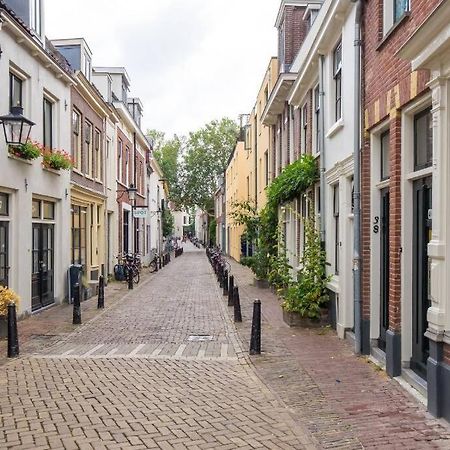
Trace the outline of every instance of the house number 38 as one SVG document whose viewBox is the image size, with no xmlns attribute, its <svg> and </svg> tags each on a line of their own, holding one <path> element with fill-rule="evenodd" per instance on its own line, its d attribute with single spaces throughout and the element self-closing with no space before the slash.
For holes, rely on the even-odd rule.
<svg viewBox="0 0 450 450">
<path fill-rule="evenodd" d="M 375 216 L 374 218 L 373 227 L 373 231 L 376 235 L 379 231 L 379 216 Z"/>
</svg>

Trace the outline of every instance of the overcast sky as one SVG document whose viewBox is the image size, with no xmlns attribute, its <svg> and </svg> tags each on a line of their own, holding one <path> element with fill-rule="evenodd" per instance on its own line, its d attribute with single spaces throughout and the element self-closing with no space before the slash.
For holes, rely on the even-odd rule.
<svg viewBox="0 0 450 450">
<path fill-rule="evenodd" d="M 226 116 L 236 119 L 239 113 L 249 113 L 253 106 L 270 57 L 276 55 L 277 39 L 274 25 L 281 0 L 80 0 L 74 1 L 46 0 L 46 34 L 51 39 L 61 38 L 84 37 L 93 52 L 93 66 L 125 66 L 131 78 L 131 95 L 139 97 L 144 105 L 143 129 L 155 128 L 169 134 L 185 134 L 198 128 L 211 120 Z"/>
</svg>

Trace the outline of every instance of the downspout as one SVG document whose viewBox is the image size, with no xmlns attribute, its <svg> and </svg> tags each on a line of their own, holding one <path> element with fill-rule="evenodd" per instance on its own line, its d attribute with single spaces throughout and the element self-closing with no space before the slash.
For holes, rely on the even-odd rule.
<svg viewBox="0 0 450 450">
<path fill-rule="evenodd" d="M 351 0 L 356 3 L 355 22 L 355 38 L 354 42 L 355 54 L 355 77 L 354 118 L 355 122 L 354 135 L 354 192 L 353 196 L 354 204 L 354 239 L 353 262 L 354 298 L 354 319 L 355 341 L 355 353 L 359 355 L 362 351 L 362 325 L 361 276 L 361 190 L 360 186 L 361 182 L 361 160 L 360 156 L 361 148 L 361 32 L 362 0 Z"/>
<path fill-rule="evenodd" d="M 136 136 L 136 132 L 133 132 L 133 142 L 134 156 L 133 169 L 134 173 L 133 178 L 134 187 L 137 188 L 137 153 Z M 139 220 L 140 219 L 135 219 L 133 215 L 132 220 L 133 227 L 134 247 L 134 253 L 137 253 L 138 234 Z M 132 216 L 134 213 L 134 207 L 132 207 Z M 131 206 L 135 206 L 136 202 L 136 198 L 133 202 L 135 204 Z"/>
<path fill-rule="evenodd" d="M 326 228 L 325 223 L 325 194 L 326 190 L 325 169 L 325 136 L 324 129 L 325 131 L 324 97 L 324 65 L 325 59 L 324 55 L 319 55 L 320 59 L 319 86 L 319 97 L 320 119 L 319 145 L 320 155 L 320 236 L 322 248 L 325 249 Z"/>
</svg>

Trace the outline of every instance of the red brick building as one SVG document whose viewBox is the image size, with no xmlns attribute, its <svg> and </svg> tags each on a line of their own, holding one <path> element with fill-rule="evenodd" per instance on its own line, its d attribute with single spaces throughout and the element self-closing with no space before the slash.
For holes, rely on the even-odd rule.
<svg viewBox="0 0 450 450">
<path fill-rule="evenodd" d="M 401 375 L 428 397 L 429 410 L 434 414 L 450 418 L 449 365 L 444 355 L 449 345 L 443 343 L 446 325 L 440 315 L 444 310 L 435 304 L 437 294 L 441 289 L 435 267 L 441 257 L 430 253 L 434 248 L 437 206 L 435 189 L 437 168 L 436 145 L 437 119 L 430 88 L 430 67 L 425 64 L 412 65 L 402 53 L 402 49 L 421 26 L 443 2 L 436 0 L 394 1 L 370 0 L 365 3 L 363 24 L 364 120 L 364 145 L 362 154 L 362 241 L 363 275 L 362 283 L 363 301 L 363 350 L 385 359 L 387 372 L 391 376 Z"/>
</svg>

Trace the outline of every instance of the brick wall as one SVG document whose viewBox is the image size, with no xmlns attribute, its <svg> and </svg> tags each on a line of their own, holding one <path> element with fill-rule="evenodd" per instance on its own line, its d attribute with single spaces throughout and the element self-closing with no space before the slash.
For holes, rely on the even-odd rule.
<svg viewBox="0 0 450 450">
<path fill-rule="evenodd" d="M 285 64 L 292 64 L 299 49 L 307 33 L 307 24 L 302 18 L 305 11 L 305 7 L 291 6 L 286 6 L 285 11 L 285 17 L 284 21 L 285 29 Z"/>
<path fill-rule="evenodd" d="M 401 120 L 399 110 L 409 102 L 420 96 L 427 90 L 426 85 L 430 74 L 426 71 L 411 72 L 410 62 L 402 60 L 395 55 L 417 28 L 442 0 L 414 0 L 411 4 L 412 8 L 410 14 L 404 17 L 387 36 L 383 36 L 383 0 L 369 0 L 365 2 L 363 21 L 363 70 L 364 86 L 363 93 L 365 134 L 362 151 L 361 178 L 362 240 L 362 273 L 363 319 L 370 319 L 370 246 L 371 228 L 370 197 L 371 185 L 370 162 L 370 129 L 390 117 L 390 157 L 391 169 L 390 192 L 390 312 L 390 326 L 392 330 L 399 331 L 401 322 L 400 313 L 401 280 L 400 261 L 401 218 Z"/>
<path fill-rule="evenodd" d="M 81 174 L 71 171 L 71 179 L 74 183 L 101 193 L 105 192 L 104 184 L 95 180 L 85 177 L 88 171 L 87 158 L 87 151 L 88 147 L 86 141 L 86 121 L 89 121 L 93 127 L 93 134 L 91 143 L 93 172 L 95 175 L 97 167 L 94 156 L 95 152 L 94 145 L 95 141 L 94 136 L 96 130 L 100 132 L 100 148 L 101 158 L 103 162 L 103 180 L 104 178 L 104 154 L 103 150 L 105 137 L 102 118 L 95 112 L 89 104 L 78 92 L 74 87 L 71 87 L 71 92 L 72 110 L 76 110 L 80 114 L 81 134 L 80 140 L 81 150 Z M 75 149 L 71 148 L 73 156 Z"/>
</svg>

